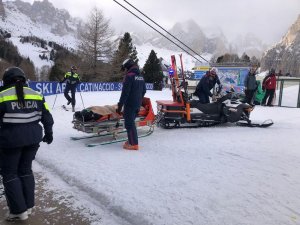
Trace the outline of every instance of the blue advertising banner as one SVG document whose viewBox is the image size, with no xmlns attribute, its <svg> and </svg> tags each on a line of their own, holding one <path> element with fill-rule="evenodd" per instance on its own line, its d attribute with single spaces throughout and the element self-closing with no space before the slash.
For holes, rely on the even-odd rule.
<svg viewBox="0 0 300 225">
<path fill-rule="evenodd" d="M 245 78 L 248 74 L 250 68 L 248 67 L 217 67 L 218 71 L 218 75 L 221 82 L 224 90 L 230 90 L 230 88 L 234 88 L 236 92 L 240 93 L 244 91 L 244 82 Z M 208 69 L 203 69 L 199 67 L 194 71 L 194 75 L 193 79 L 201 79 Z"/>
<path fill-rule="evenodd" d="M 235 90 L 235 92 L 239 93 L 244 91 L 244 81 L 246 76 L 247 76 L 249 71 L 249 67 L 217 67 L 218 69 L 218 75 L 220 80 L 223 85 L 223 87 L 225 90 L 229 90 L 230 88 L 234 88 Z"/>
<path fill-rule="evenodd" d="M 77 91 L 80 92 L 85 92 L 106 91 L 121 91 L 122 89 L 122 83 L 114 82 L 103 82 L 95 83 L 81 82 L 77 87 Z M 52 82 L 38 82 L 30 81 L 29 83 L 29 87 L 40 93 L 42 93 L 44 96 L 56 94 L 63 93 L 65 89 L 66 84 L 64 83 Z M 149 90 L 153 90 L 153 84 L 151 83 L 146 83 L 146 89 Z"/>
</svg>

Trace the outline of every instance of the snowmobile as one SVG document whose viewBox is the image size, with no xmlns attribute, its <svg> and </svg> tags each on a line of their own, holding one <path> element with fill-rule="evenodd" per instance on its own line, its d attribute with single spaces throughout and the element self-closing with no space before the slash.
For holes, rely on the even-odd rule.
<svg viewBox="0 0 300 225">
<path fill-rule="evenodd" d="M 91 147 L 126 141 L 128 138 L 119 138 L 120 134 L 126 133 L 125 125 L 124 124 L 124 120 L 121 112 L 121 115 L 116 112 L 117 105 L 108 105 L 104 106 L 92 106 L 81 111 L 75 112 L 73 116 L 73 128 L 79 131 L 93 135 L 77 137 L 71 137 L 72 140 L 78 140 L 94 138 L 109 137 L 111 140 L 96 142 L 98 143 L 87 144 L 88 147 Z M 136 125 L 138 132 L 143 134 L 138 135 L 139 138 L 148 136 L 152 133 L 154 129 L 154 125 L 155 117 L 150 99 L 145 97 L 143 97 L 142 105 L 138 113 L 136 120 Z M 139 129 L 142 128 L 147 128 L 145 133 L 145 129 Z"/>
<path fill-rule="evenodd" d="M 196 100 L 192 100 L 190 95 L 187 92 L 187 82 L 185 82 L 184 77 L 181 83 L 179 85 L 179 80 L 175 69 L 176 65 L 175 56 L 171 57 L 173 69 L 174 67 L 175 74 L 171 81 L 173 101 L 159 100 L 157 102 L 157 125 L 163 128 L 198 127 L 206 127 L 229 122 L 242 126 L 255 127 L 268 127 L 273 124 L 273 120 L 267 120 L 262 123 L 253 123 L 250 119 L 250 112 L 254 109 L 254 105 L 250 105 L 246 103 L 242 103 L 232 89 L 218 98 L 216 102 L 206 104 L 202 104 Z M 182 59 L 181 64 L 182 66 Z"/>
</svg>

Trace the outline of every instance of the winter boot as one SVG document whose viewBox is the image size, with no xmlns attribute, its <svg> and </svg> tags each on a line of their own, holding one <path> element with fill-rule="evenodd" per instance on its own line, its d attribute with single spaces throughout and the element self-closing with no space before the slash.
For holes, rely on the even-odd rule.
<svg viewBox="0 0 300 225">
<path fill-rule="evenodd" d="M 131 145 L 127 142 L 126 141 L 123 145 L 123 149 L 130 150 L 139 150 L 139 146 L 137 145 Z"/>
<path fill-rule="evenodd" d="M 72 106 L 72 112 L 75 112 L 75 106 Z"/>
<path fill-rule="evenodd" d="M 24 212 L 19 214 L 15 214 L 9 213 L 9 214 L 6 219 L 8 221 L 12 221 L 21 220 L 23 221 L 28 219 L 28 212 L 26 211 Z"/>
</svg>

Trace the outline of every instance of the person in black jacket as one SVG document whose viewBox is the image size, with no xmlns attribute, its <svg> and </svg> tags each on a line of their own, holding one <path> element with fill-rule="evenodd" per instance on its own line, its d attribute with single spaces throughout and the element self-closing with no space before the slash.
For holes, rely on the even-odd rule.
<svg viewBox="0 0 300 225">
<path fill-rule="evenodd" d="M 217 84 L 219 85 L 218 90 L 219 91 L 221 91 L 222 87 L 218 76 L 217 74 L 217 70 L 216 68 L 212 68 L 212 69 L 206 72 L 206 73 L 201 79 L 196 87 L 196 89 L 194 93 L 199 99 L 200 103 L 204 104 L 209 103 L 210 103 L 209 97 L 213 97 L 213 95 L 210 90 Z"/>
<path fill-rule="evenodd" d="M 17 67 L 11 67 L 4 71 L 3 80 L 4 87 L 0 93 L 0 150 L 1 154 L 0 158 L 1 172 L 3 179 L 3 185 L 5 189 L 5 194 L 9 210 L 9 214 L 6 220 L 26 220 L 31 211 L 34 206 L 35 179 L 32 170 L 32 163 L 39 148 L 41 140 L 49 145 L 53 140 L 53 134 L 52 130 L 53 124 L 53 118 L 49 111 L 49 108 L 42 95 L 27 87 L 26 82 L 26 77 L 23 71 Z M 43 128 L 39 123 L 40 121 L 43 125 Z M 43 129 L 44 127 L 44 137 L 43 134 Z"/>
<path fill-rule="evenodd" d="M 71 71 L 66 73 L 64 76 L 64 79 L 59 83 L 62 83 L 66 81 L 66 86 L 64 91 L 64 95 L 68 102 L 67 101 L 67 105 L 71 104 L 72 102 L 72 111 L 75 112 L 75 107 L 76 101 L 75 97 L 76 89 L 77 86 L 80 82 L 80 77 L 77 73 L 77 67 L 75 66 L 71 66 Z M 69 93 L 71 90 L 71 96 L 70 98 Z"/>
<path fill-rule="evenodd" d="M 131 59 L 126 59 L 122 64 L 121 70 L 126 72 L 123 82 L 122 92 L 118 103 L 118 107 L 116 111 L 120 114 L 124 104 L 124 109 L 123 114 L 125 122 L 125 127 L 127 131 L 128 141 L 124 143 L 123 148 L 129 150 L 139 150 L 137 132 L 135 124 L 135 119 L 139 111 L 144 96 L 146 92 L 146 88 L 144 79 L 140 72 L 138 67 L 135 62 Z"/>
<path fill-rule="evenodd" d="M 245 102 L 249 104 L 251 104 L 253 103 L 253 99 L 256 91 L 258 87 L 256 79 L 256 69 L 258 68 L 252 67 L 249 71 L 248 75 L 246 76 L 244 81 L 245 95 Z"/>
</svg>

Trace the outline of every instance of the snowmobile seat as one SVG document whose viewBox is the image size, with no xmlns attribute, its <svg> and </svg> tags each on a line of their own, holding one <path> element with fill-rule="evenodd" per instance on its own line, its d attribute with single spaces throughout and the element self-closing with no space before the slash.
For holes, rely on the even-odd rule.
<svg viewBox="0 0 300 225">
<path fill-rule="evenodd" d="M 196 108 L 200 110 L 202 112 L 206 114 L 221 114 L 222 110 L 223 104 L 218 102 L 204 104 L 199 102 L 198 100 L 193 100 L 191 101 L 190 102 L 190 107 L 192 108 Z"/>
</svg>

